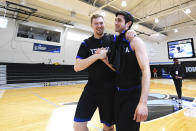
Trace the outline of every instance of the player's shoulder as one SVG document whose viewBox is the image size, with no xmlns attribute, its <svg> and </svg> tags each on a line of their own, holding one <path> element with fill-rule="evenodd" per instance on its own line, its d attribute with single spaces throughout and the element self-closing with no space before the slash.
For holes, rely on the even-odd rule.
<svg viewBox="0 0 196 131">
<path fill-rule="evenodd" d="M 91 37 L 84 39 L 81 43 L 81 45 L 85 45 L 86 46 L 90 43 L 92 42 L 93 38 L 93 36 L 89 36 Z"/>
<path fill-rule="evenodd" d="M 135 43 L 136 42 L 143 42 L 143 40 L 139 37 L 137 36 L 133 38 L 133 42 Z"/>
<path fill-rule="evenodd" d="M 94 36 L 93 38 L 93 35 L 83 40 L 83 41 L 87 41 L 85 42 L 89 41 L 88 42 L 93 40 Z"/>
<path fill-rule="evenodd" d="M 130 44 L 131 44 L 132 47 L 136 49 L 136 48 L 141 49 L 142 49 L 146 46 L 145 45 L 142 39 L 141 38 L 136 36 L 136 37 L 133 38 Z"/>
</svg>

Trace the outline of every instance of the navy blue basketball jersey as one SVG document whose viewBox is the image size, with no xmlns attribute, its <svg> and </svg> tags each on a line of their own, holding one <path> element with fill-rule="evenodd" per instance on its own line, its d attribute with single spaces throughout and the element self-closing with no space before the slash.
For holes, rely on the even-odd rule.
<svg viewBox="0 0 196 131">
<path fill-rule="evenodd" d="M 114 82 L 115 78 L 115 72 L 110 69 L 102 60 L 98 60 L 95 62 L 87 68 L 88 72 L 88 83 L 93 85 L 98 86 L 102 85 L 103 83 L 107 84 L 108 83 Z M 105 34 L 104 35 L 102 38 L 98 39 L 94 38 L 94 36 L 91 36 L 91 37 L 87 39 L 82 42 L 78 51 L 77 56 L 76 58 L 83 59 L 87 58 L 95 53 L 98 48 L 105 48 L 109 49 L 114 42 L 115 38 L 115 35 L 111 35 Z"/>
<path fill-rule="evenodd" d="M 141 70 L 138 63 L 135 53 L 132 49 L 129 41 L 125 39 L 125 35 L 123 35 L 123 38 L 119 41 L 121 42 L 116 44 L 121 44 L 122 49 L 121 50 L 120 65 L 120 71 L 116 73 L 116 85 L 120 87 L 121 88 L 129 88 L 133 86 L 136 86 L 141 84 Z"/>
</svg>

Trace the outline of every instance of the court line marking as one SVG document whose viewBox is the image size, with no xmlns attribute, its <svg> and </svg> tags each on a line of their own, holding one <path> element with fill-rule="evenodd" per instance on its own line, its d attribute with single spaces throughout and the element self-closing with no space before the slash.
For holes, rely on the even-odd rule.
<svg viewBox="0 0 196 131">
<path fill-rule="evenodd" d="M 0 90 L 0 98 L 2 98 L 5 92 L 5 90 Z"/>
<path fill-rule="evenodd" d="M 196 103 L 196 98 L 194 98 L 193 102 Z"/>
<path fill-rule="evenodd" d="M 169 99 L 169 94 L 165 94 L 167 97 L 164 99 Z"/>
<path fill-rule="evenodd" d="M 158 106 L 159 107 L 172 106 L 176 105 L 177 106 L 179 105 L 176 103 L 174 104 L 147 104 L 147 106 L 156 107 Z"/>
<path fill-rule="evenodd" d="M 168 110 L 164 110 L 152 111 L 148 111 L 151 112 L 158 112 L 169 111 L 173 111 L 173 109 L 166 109 Z M 171 113 L 170 112 L 170 114 L 171 114 Z"/>
<path fill-rule="evenodd" d="M 30 93 L 36 96 L 42 100 L 45 101 L 51 105 L 52 105 L 56 107 L 62 107 L 60 105 L 56 104 L 53 102 L 43 97 L 42 97 L 36 93 L 32 93 L 34 92 Z"/>
</svg>

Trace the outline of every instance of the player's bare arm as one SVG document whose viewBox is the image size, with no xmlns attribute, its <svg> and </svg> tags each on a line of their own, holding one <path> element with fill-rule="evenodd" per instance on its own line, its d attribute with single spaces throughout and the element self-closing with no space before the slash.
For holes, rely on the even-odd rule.
<svg viewBox="0 0 196 131">
<path fill-rule="evenodd" d="M 134 118 L 137 122 L 139 122 L 143 121 L 147 119 L 148 113 L 147 102 L 149 89 L 150 83 L 150 73 L 149 62 L 147 53 L 146 48 L 143 41 L 139 37 L 135 37 L 131 43 L 131 46 L 134 51 L 135 51 L 137 60 L 141 69 L 142 73 L 142 88 L 140 100 L 138 105 L 135 111 Z"/>
<path fill-rule="evenodd" d="M 94 54 L 89 57 L 85 59 L 78 59 L 80 58 L 76 59 L 76 61 L 74 65 L 74 69 L 76 72 L 81 71 L 87 68 L 92 64 L 99 59 L 105 59 L 106 58 L 106 54 L 102 53 L 103 54 Z"/>
</svg>

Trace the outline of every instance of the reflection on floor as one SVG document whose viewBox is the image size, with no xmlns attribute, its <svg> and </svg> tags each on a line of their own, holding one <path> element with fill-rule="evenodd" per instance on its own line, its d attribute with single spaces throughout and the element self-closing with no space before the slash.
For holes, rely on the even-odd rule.
<svg viewBox="0 0 196 131">
<path fill-rule="evenodd" d="M 196 105 L 194 102 L 193 104 L 194 98 L 186 97 L 182 97 L 182 104 L 180 104 L 176 101 L 178 101 L 177 96 L 171 95 L 161 94 L 155 93 L 151 93 L 153 94 L 149 94 L 148 101 L 148 105 L 149 113 L 147 121 L 162 117 L 166 115 L 170 114 L 184 108 L 187 108 L 196 107 Z"/>
<path fill-rule="evenodd" d="M 66 104 L 65 106 L 58 108 L 54 110 L 49 121 L 48 126 L 46 131 L 74 131 L 73 128 L 73 123 L 74 115 L 76 107 L 76 104 L 74 103 L 69 103 L 71 104 Z M 103 130 L 93 124 L 90 120 L 88 123 L 88 126 L 90 130 L 92 129 L 96 129 L 97 131 L 101 131 Z"/>
<path fill-rule="evenodd" d="M 148 117 L 147 121 L 148 121 L 162 117 L 163 117 L 170 114 L 180 110 L 184 108 L 190 108 L 193 110 L 187 110 L 189 111 L 185 112 L 185 116 L 189 116 L 196 117 L 196 109 L 193 108 L 196 107 L 196 103 L 193 103 L 194 98 L 187 97 L 183 97 L 182 100 L 182 104 L 178 104 L 177 100 L 177 96 L 171 95 L 161 94 L 155 93 L 151 93 L 150 95 L 149 93 L 148 104 L 149 113 Z M 78 102 L 70 102 L 72 103 L 67 103 L 61 104 L 65 106 L 55 109 L 53 112 L 50 119 L 49 124 L 47 131 L 56 131 L 54 130 L 62 131 L 66 130 L 73 131 L 73 119 L 77 103 Z M 93 124 L 91 121 L 88 125 L 90 129 L 91 128 L 95 129 L 99 131 L 103 131 L 101 129 L 94 125 Z"/>
<path fill-rule="evenodd" d="M 85 85 L 85 81 L 83 84 L 79 84 L 70 82 L 65 83 L 61 82 L 59 83 L 46 83 L 47 86 L 39 85 L 43 87 L 40 87 L 32 82 L 33 85 L 22 84 L 14 85 L 8 85 L 0 86 L 0 131 L 46 131 L 46 127 L 48 131 L 73 131 L 73 119 L 76 106 Z M 193 102 L 193 98 L 196 98 L 196 84 L 196 80 L 183 80 L 182 96 L 188 96 L 183 98 L 183 102 L 181 107 L 177 105 L 179 105 L 174 99 L 177 97 L 171 95 L 176 95 L 176 90 L 173 81 L 170 79 L 152 79 L 151 82 L 149 92 L 150 92 L 148 104 L 149 108 L 150 108 L 148 121 L 141 123 L 141 131 L 196 131 L 196 99 Z M 98 110 L 96 111 L 92 119 L 89 123 L 90 131 L 101 131 L 103 125 L 100 123 Z M 48 86 L 50 85 L 56 85 L 54 86 Z M 187 97 L 192 97 L 190 99 Z M 32 86 L 36 88 L 32 88 Z M 179 109 L 182 107 L 180 111 Z"/>
</svg>

